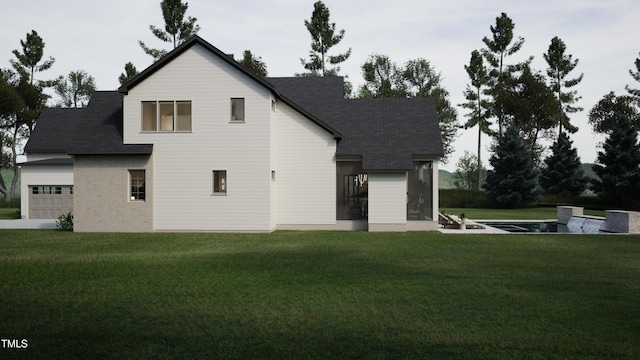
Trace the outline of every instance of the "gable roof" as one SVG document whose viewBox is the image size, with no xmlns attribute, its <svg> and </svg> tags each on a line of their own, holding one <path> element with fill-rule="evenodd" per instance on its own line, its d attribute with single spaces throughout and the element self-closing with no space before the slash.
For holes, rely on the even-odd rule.
<svg viewBox="0 0 640 360">
<path fill-rule="evenodd" d="M 70 108 L 44 108 L 36 124 L 37 131 L 33 131 L 24 149 L 26 153 L 58 153 L 67 154 L 68 144 L 70 144 L 77 125 L 81 120 L 84 113 L 84 108 L 80 109 Z"/>
<path fill-rule="evenodd" d="M 224 53 L 214 46 L 197 35 L 194 35 L 163 57 L 124 84 L 117 90 L 126 95 L 126 94 L 137 85 L 192 47 L 196 45 L 200 45 L 246 76 L 247 76 L 273 93 L 279 99 L 312 121 L 325 130 L 332 134 L 335 139 L 339 139 L 343 136 L 339 132 L 285 96 L 279 93 L 277 89 L 270 83 L 263 78 L 257 75 L 238 62 L 231 56 Z"/>
<path fill-rule="evenodd" d="M 95 91 L 88 105 L 85 109 L 81 122 L 77 124 L 74 135 L 71 142 L 69 143 L 67 152 L 71 155 L 105 155 L 118 154 L 122 155 L 145 154 L 151 154 L 153 146 L 150 144 L 124 144 L 123 140 L 122 101 L 123 95 L 115 91 Z"/>
<path fill-rule="evenodd" d="M 432 98 L 409 98 L 343 99 L 343 79 L 339 77 L 308 77 L 306 78 L 267 78 L 280 92 L 343 133 L 343 139 L 338 143 L 337 156 L 352 157 L 361 157 L 363 162 L 363 170 L 403 171 L 412 169 L 413 157 L 440 157 L 444 155 L 435 102 Z"/>
</svg>

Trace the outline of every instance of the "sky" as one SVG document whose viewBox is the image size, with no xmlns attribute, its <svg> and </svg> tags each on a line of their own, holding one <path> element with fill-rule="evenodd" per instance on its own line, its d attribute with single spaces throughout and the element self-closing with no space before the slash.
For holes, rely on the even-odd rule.
<svg viewBox="0 0 640 360">
<path fill-rule="evenodd" d="M 446 1 L 414 0 L 324 0 L 338 29 L 346 30 L 342 42 L 330 50 L 330 54 L 342 53 L 351 47 L 351 57 L 340 66 L 342 75 L 346 75 L 357 89 L 363 82 L 361 66 L 371 54 L 384 54 L 401 67 L 408 59 L 425 58 L 441 74 L 443 87 L 450 92 L 450 102 L 457 107 L 459 121 L 464 124 L 466 110 L 457 105 L 464 102 L 463 92 L 469 81 L 464 66 L 469 63 L 471 51 L 485 47 L 481 38 L 491 36 L 490 28 L 503 11 L 515 22 L 514 36 L 526 38 L 522 49 L 506 61 L 512 64 L 534 55 L 533 68 L 545 72 L 547 67 L 542 54 L 546 52 L 553 37 L 558 36 L 566 43 L 567 52 L 580 62 L 569 78 L 584 73 L 584 80 L 575 87 L 582 99 L 578 103 L 585 111 L 570 115 L 572 123 L 580 130 L 571 136 L 582 162 L 595 162 L 603 136 L 594 134 L 588 122 L 588 111 L 606 94 L 612 91 L 619 95 L 625 93 L 625 85 L 640 87 L 628 74 L 640 52 L 640 34 L 637 23 L 640 18 L 640 2 L 636 0 L 536 0 L 450 0 Z M 138 44 L 141 39 L 148 47 L 169 49 L 170 45 L 152 37 L 149 25 L 164 26 L 159 0 L 120 0 L 98 1 L 76 0 L 3 0 L 0 38 L 0 68 L 9 68 L 13 49 L 21 49 L 20 43 L 31 30 L 36 30 L 45 42 L 44 55 L 56 59 L 51 69 L 37 75 L 37 79 L 51 79 L 82 69 L 95 78 L 98 90 L 116 90 L 119 85 L 118 78 L 127 62 L 133 62 L 140 72 L 152 63 L 152 58 L 144 53 Z M 199 35 L 222 51 L 240 58 L 247 49 L 266 63 L 269 76 L 283 77 L 304 71 L 299 59 L 308 57 L 311 40 L 303 21 L 311 18 L 314 0 L 240 0 L 230 1 L 190 0 L 187 16 L 196 17 L 201 29 Z M 440 167 L 454 172 L 458 158 L 467 150 L 477 154 L 477 127 L 459 131 L 451 159 Z M 482 164 L 488 165 L 490 139 L 482 137 Z"/>
</svg>

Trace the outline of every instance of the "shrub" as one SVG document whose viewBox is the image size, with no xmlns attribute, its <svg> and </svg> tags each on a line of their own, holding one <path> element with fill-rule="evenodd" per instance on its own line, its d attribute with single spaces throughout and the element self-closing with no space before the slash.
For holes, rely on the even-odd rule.
<svg viewBox="0 0 640 360">
<path fill-rule="evenodd" d="M 58 229 L 65 231 L 73 231 L 73 216 L 71 212 L 69 212 L 66 214 L 60 215 L 57 220 L 56 223 Z"/>
</svg>

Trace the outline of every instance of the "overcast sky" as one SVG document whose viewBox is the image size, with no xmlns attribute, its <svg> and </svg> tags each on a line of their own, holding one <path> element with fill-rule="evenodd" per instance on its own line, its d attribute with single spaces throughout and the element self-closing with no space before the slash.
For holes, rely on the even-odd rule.
<svg viewBox="0 0 640 360">
<path fill-rule="evenodd" d="M 437 1 L 411 0 L 324 0 L 325 5 L 330 9 L 332 22 L 346 31 L 343 42 L 330 51 L 337 53 L 352 48 L 352 56 L 340 66 L 356 89 L 362 82 L 361 66 L 372 53 L 388 55 L 398 66 L 410 59 L 426 58 L 439 73 L 454 105 L 464 102 L 462 93 L 469 81 L 463 66 L 469 62 L 471 51 L 483 48 L 482 38 L 491 34 L 489 28 L 503 11 L 515 22 L 514 35 L 527 39 L 521 51 L 507 62 L 520 61 L 532 54 L 535 58 L 532 67 L 545 72 L 547 65 L 542 55 L 546 52 L 552 38 L 557 35 L 566 43 L 568 53 L 579 59 L 579 64 L 572 76 L 584 73 L 584 80 L 575 88 L 583 98 L 579 104 L 586 110 L 571 116 L 572 123 L 581 129 L 572 138 L 583 162 L 595 162 L 597 155 L 597 143 L 603 141 L 603 137 L 594 135 L 587 121 L 588 112 L 601 97 L 612 90 L 621 95 L 626 84 L 639 88 L 628 73 L 640 51 L 638 24 L 640 17 L 640 0 L 540 0 L 534 1 L 512 0 L 459 0 Z M 119 86 L 118 77 L 129 60 L 141 71 L 151 64 L 152 59 L 139 48 L 138 39 L 152 47 L 170 47 L 153 37 L 148 25 L 163 26 L 159 0 L 120 0 L 98 1 L 76 0 L 3 0 L 0 39 L 0 68 L 10 67 L 11 50 L 20 49 L 20 43 L 33 28 L 45 41 L 45 57 L 53 56 L 57 60 L 50 70 L 36 76 L 40 79 L 51 79 L 81 68 L 94 77 L 99 90 L 114 90 Z M 265 62 L 270 76 L 290 76 L 303 71 L 299 58 L 307 58 L 310 47 L 310 36 L 303 23 L 313 12 L 313 0 L 251 0 L 217 1 L 190 0 L 187 15 L 196 17 L 201 28 L 199 35 L 222 51 L 240 56 L 244 50 L 250 50 Z M 465 150 L 477 152 L 477 128 L 461 131 L 455 145 L 456 152 L 445 169 L 454 170 L 456 161 Z M 489 139 L 483 138 L 483 161 L 487 164 Z M 458 107 L 459 122 L 465 122 L 464 109 Z"/>
</svg>

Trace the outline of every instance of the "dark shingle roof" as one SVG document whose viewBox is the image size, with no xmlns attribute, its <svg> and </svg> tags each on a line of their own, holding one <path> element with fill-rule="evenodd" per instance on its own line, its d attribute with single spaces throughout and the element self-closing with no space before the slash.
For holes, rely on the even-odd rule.
<svg viewBox="0 0 640 360">
<path fill-rule="evenodd" d="M 68 146 L 72 139 L 77 125 L 81 120 L 84 113 L 84 109 L 65 108 L 44 108 L 25 147 L 25 153 L 67 153 Z"/>
<path fill-rule="evenodd" d="M 136 154 L 151 154 L 153 146 L 150 144 L 123 144 L 123 120 L 122 101 L 123 95 L 116 91 L 96 91 L 92 96 L 90 101 L 85 111 L 82 121 L 78 124 L 73 138 L 69 146 L 68 153 L 71 155 L 102 155 L 119 154 L 123 155 Z"/>
<path fill-rule="evenodd" d="M 362 158 L 364 170 L 407 170 L 412 169 L 412 156 L 439 157 L 444 155 L 436 108 L 434 100 L 429 98 L 413 98 L 343 99 L 343 80 L 339 77 L 316 77 L 314 78 L 267 78 L 280 92 L 342 133 L 344 137 L 338 142 L 337 156 L 358 156 Z"/>
</svg>

